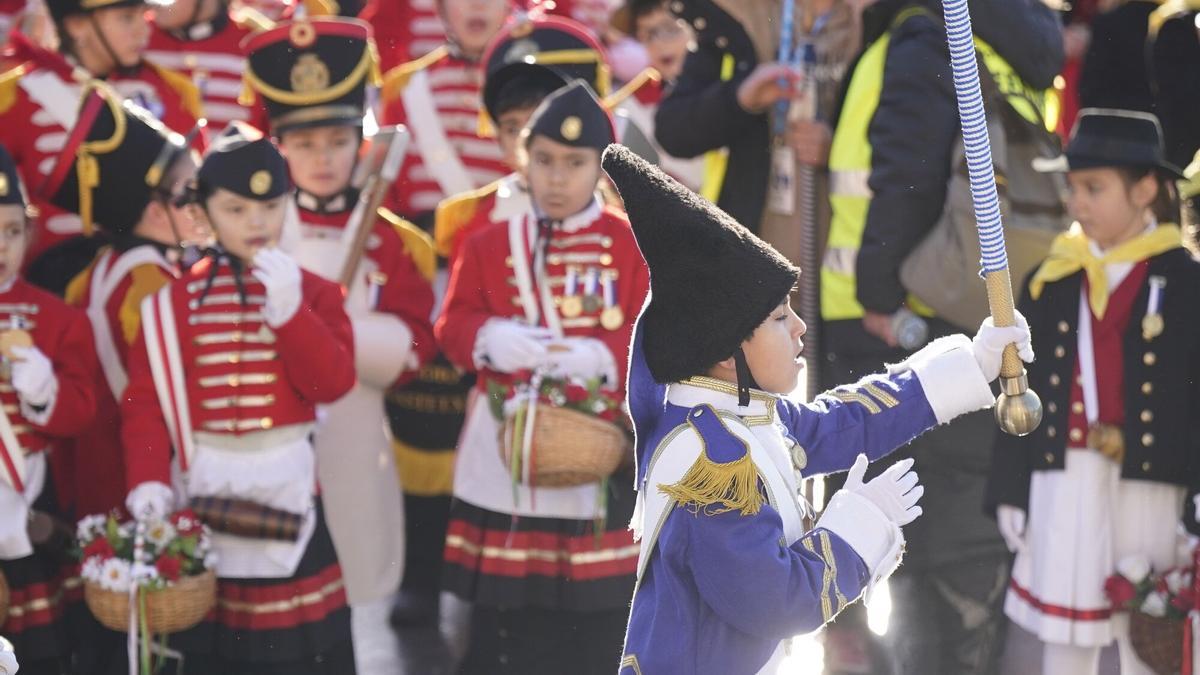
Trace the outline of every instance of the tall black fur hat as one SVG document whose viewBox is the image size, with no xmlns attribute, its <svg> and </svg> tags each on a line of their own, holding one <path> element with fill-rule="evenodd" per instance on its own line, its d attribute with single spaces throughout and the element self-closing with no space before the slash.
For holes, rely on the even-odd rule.
<svg viewBox="0 0 1200 675">
<path fill-rule="evenodd" d="M 651 298 L 640 317 L 644 333 L 644 355 L 654 380 L 665 384 L 706 372 L 712 365 L 733 355 L 753 332 L 788 295 L 797 282 L 800 270 L 725 212 L 684 187 L 622 145 L 608 146 L 601 164 L 620 192 L 639 246 L 650 270 Z"/>
</svg>

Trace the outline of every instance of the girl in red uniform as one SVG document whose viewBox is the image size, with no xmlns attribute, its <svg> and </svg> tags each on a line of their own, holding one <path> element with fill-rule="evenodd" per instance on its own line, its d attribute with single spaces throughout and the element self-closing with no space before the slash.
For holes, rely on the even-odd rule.
<svg viewBox="0 0 1200 675">
<path fill-rule="evenodd" d="M 0 381 L 0 551 L 0 567 L 9 586 L 9 610 L 0 632 L 13 642 L 22 673 L 58 675 L 66 664 L 67 650 L 63 633 L 60 575 L 61 561 L 40 535 L 50 534 L 47 528 L 30 525 L 51 523 L 44 511 L 54 511 L 54 483 L 62 477 L 52 473 L 48 456 L 55 439 L 78 434 L 90 424 L 96 408 L 92 385 L 97 366 L 89 323 L 81 311 L 68 307 L 60 299 L 25 282 L 18 274 L 33 232 L 13 157 L 0 145 Z"/>
<path fill-rule="evenodd" d="M 340 569 L 324 518 L 311 439 L 317 404 L 337 400 L 354 385 L 353 342 L 340 288 L 305 271 L 276 247 L 283 226 L 289 183 L 285 164 L 273 143 L 240 123 L 232 124 L 206 157 L 192 192 L 195 217 L 210 224 L 218 240 L 216 254 L 142 303 L 142 333 L 131 353 L 130 379 L 122 409 L 122 435 L 127 453 L 128 507 L 134 515 L 164 515 L 176 506 L 202 499 L 233 500 L 245 509 L 282 512 L 296 525 L 291 535 L 270 539 L 227 530 L 213 533 L 219 581 L 217 607 L 199 627 L 171 636 L 171 646 L 184 653 L 184 673 L 341 675 L 355 672 L 349 613 Z"/>
<path fill-rule="evenodd" d="M 492 416 L 486 396 L 491 386 L 510 384 L 518 371 L 543 368 L 556 375 L 585 379 L 602 377 L 606 389 L 622 393 L 633 317 L 643 304 L 649 278 L 624 213 L 603 205 L 596 193 L 600 172 L 600 153 L 614 138 L 611 118 L 585 83 L 577 82 L 544 100 L 524 133 L 527 178 L 535 208 L 482 228 L 469 236 L 453 266 L 444 311 L 435 328 L 445 353 L 458 367 L 480 374 L 459 444 L 451 518 L 446 541 L 444 578 L 447 589 L 473 603 L 472 640 L 464 667 L 466 673 L 611 673 L 620 650 L 638 552 L 626 527 L 634 506 L 630 479 L 617 476 L 608 482 L 607 512 L 598 508 L 600 483 L 561 488 L 514 486 L 498 449 L 499 422 Z M 596 533 L 595 522 L 605 516 L 606 528 Z"/>
</svg>

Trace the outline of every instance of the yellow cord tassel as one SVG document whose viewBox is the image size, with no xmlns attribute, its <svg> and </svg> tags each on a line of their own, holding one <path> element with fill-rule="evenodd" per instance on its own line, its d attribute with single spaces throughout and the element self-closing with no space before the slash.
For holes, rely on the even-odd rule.
<svg viewBox="0 0 1200 675">
<path fill-rule="evenodd" d="M 249 77 L 250 73 L 249 65 L 247 64 L 243 73 L 241 90 L 237 98 L 237 102 L 244 107 L 251 107 L 255 105 L 257 98 L 256 92 L 252 85 Z"/>
<path fill-rule="evenodd" d="M 80 149 L 77 154 L 77 163 L 76 168 L 79 193 L 79 213 L 82 224 L 82 231 L 85 236 L 91 236 L 94 227 L 93 214 L 93 190 L 100 185 L 100 169 L 98 160 L 87 151 Z"/>
<path fill-rule="evenodd" d="M 738 509 L 743 516 L 755 515 L 762 509 L 763 497 L 758 486 L 758 471 L 749 454 L 729 463 L 715 463 L 703 452 L 680 480 L 674 485 L 659 484 L 658 490 L 683 505 L 691 505 L 693 512 L 699 512 L 702 507 L 706 515 L 715 515 Z"/>
</svg>

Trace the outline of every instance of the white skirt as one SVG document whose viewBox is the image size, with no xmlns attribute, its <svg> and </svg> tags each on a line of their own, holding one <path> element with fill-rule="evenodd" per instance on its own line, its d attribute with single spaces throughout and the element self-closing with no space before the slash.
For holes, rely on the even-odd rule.
<svg viewBox="0 0 1200 675">
<path fill-rule="evenodd" d="M 1004 609 L 1011 620 L 1046 642 L 1089 647 L 1108 645 L 1113 639 L 1112 612 L 1103 588 L 1105 580 L 1115 571 L 1117 561 L 1134 553 L 1146 556 L 1156 572 L 1187 562 L 1179 553 L 1178 536 L 1185 488 L 1160 482 L 1120 479 L 1120 466 L 1093 450 L 1068 449 L 1064 471 L 1033 471 L 1025 549 L 1017 555 Z"/>
</svg>

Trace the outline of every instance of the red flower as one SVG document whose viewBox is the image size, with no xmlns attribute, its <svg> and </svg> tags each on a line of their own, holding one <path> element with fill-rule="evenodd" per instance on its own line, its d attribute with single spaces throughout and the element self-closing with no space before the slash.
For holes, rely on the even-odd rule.
<svg viewBox="0 0 1200 675">
<path fill-rule="evenodd" d="M 182 571 L 182 561 L 178 556 L 172 555 L 163 555 L 155 563 L 156 568 L 160 576 L 167 581 L 175 581 L 179 579 Z"/>
<path fill-rule="evenodd" d="M 115 551 L 109 541 L 103 537 L 99 537 L 95 539 L 84 548 L 84 558 L 99 557 L 101 561 L 107 560 L 115 555 Z"/>
<path fill-rule="evenodd" d="M 185 508 L 171 515 L 169 520 L 176 531 L 180 536 L 186 536 L 198 533 L 201 529 L 202 523 L 195 513 L 189 508 Z"/>
<path fill-rule="evenodd" d="M 616 422 L 618 414 L 618 410 L 611 408 L 606 408 L 597 415 L 601 419 L 610 422 Z"/>
<path fill-rule="evenodd" d="M 566 398 L 569 403 L 581 403 L 586 400 L 589 396 L 587 389 L 578 385 L 569 385 L 566 387 L 565 394 Z"/>
<path fill-rule="evenodd" d="M 1118 575 L 1112 575 L 1106 581 L 1104 585 L 1105 592 L 1114 608 L 1123 608 L 1136 597 L 1136 590 L 1133 584 L 1129 580 L 1122 576 Z"/>
</svg>

